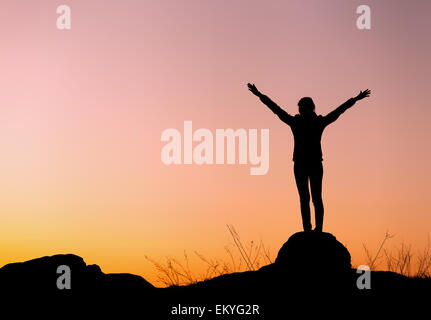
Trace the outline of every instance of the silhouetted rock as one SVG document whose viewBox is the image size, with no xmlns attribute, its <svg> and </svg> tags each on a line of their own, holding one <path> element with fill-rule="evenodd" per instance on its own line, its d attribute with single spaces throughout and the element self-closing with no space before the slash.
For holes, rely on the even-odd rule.
<svg viewBox="0 0 431 320">
<path fill-rule="evenodd" d="M 77 296 L 87 294 L 110 295 L 117 294 L 121 288 L 123 296 L 129 292 L 133 292 L 139 289 L 143 291 L 154 288 L 151 284 L 139 276 L 128 274 L 104 274 L 98 265 L 87 265 L 81 257 L 71 254 L 60 255 L 48 256 L 23 262 L 7 264 L 0 269 L 0 293 L 5 294 L 33 295 L 35 294 L 43 296 Z M 59 289 L 57 285 L 57 279 L 64 273 L 57 269 L 61 266 L 66 266 L 70 268 L 71 284 L 71 289 Z"/>
<path fill-rule="evenodd" d="M 57 315 L 65 309 L 77 312 L 79 318 L 86 318 L 89 310 L 99 318 L 102 314 L 112 316 L 112 312 L 130 315 L 134 314 L 151 319 L 173 319 L 170 310 L 179 304 L 213 307 L 217 304 L 258 304 L 262 313 L 262 317 L 247 317 L 247 319 L 273 319 L 288 318 L 296 312 L 307 312 L 307 316 L 324 314 L 328 315 L 345 310 L 355 310 L 360 306 L 366 313 L 377 308 L 386 314 L 396 300 L 406 304 L 407 298 L 430 295 L 431 279 L 414 279 L 390 272 L 371 272 L 371 289 L 360 290 L 356 285 L 359 274 L 351 268 L 350 253 L 331 233 L 300 232 L 291 236 L 279 251 L 276 261 L 255 271 L 239 272 L 220 276 L 188 286 L 175 286 L 167 288 L 155 288 L 142 277 L 130 274 L 104 274 L 98 265 L 87 265 L 82 258 L 74 255 L 58 255 L 31 260 L 26 262 L 9 264 L 0 269 L 0 294 L 20 304 L 34 302 Z M 57 285 L 58 274 L 56 269 L 61 265 L 67 265 L 71 270 L 71 290 L 58 290 Z M 4 299 L 0 299 L 2 306 L 8 305 Z M 212 318 L 210 313 L 201 319 Z"/>
<path fill-rule="evenodd" d="M 298 232 L 291 236 L 279 251 L 275 263 L 278 265 L 288 268 L 310 269 L 311 265 L 313 270 L 317 265 L 320 268 L 346 270 L 350 270 L 351 266 L 351 257 L 349 251 L 332 234 L 324 232 Z"/>
<path fill-rule="evenodd" d="M 332 234 L 324 232 L 299 232 L 292 235 L 279 251 L 278 255 L 275 261 L 275 265 L 280 272 L 292 275 L 289 279 L 293 277 L 295 283 L 302 287 L 307 286 L 312 286 L 318 289 L 325 285 L 324 290 L 328 290 L 328 286 L 333 289 L 340 290 L 342 286 L 347 290 L 351 284 L 349 280 L 351 273 L 351 257 L 349 252 L 346 247 L 339 242 Z"/>
</svg>

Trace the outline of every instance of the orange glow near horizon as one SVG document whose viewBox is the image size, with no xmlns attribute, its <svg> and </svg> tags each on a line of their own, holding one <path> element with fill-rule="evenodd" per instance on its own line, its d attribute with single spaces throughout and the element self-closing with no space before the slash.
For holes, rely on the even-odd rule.
<svg viewBox="0 0 431 320">
<path fill-rule="evenodd" d="M 160 261 L 167 256 L 180 257 L 185 249 L 192 255 L 195 250 L 209 258 L 225 259 L 224 246 L 231 241 L 226 224 L 234 225 L 244 241 L 261 239 L 270 248 L 273 258 L 290 235 L 301 230 L 299 202 L 293 175 L 293 139 L 289 128 L 247 90 L 246 83 L 251 82 L 290 113 L 297 113 L 297 101 L 304 96 L 312 96 L 318 114 L 326 114 L 362 89 L 371 88 L 371 97 L 359 102 L 325 130 L 322 142 L 324 163 L 323 197 L 325 206 L 324 230 L 333 233 L 350 251 L 355 265 L 365 263 L 363 243 L 375 252 L 386 231 L 397 235 L 388 244 L 389 248 L 404 241 L 417 251 L 426 245 L 431 225 L 431 169 L 431 136 L 429 99 L 431 63 L 430 20 L 431 2 L 417 2 L 414 6 L 403 1 L 367 1 L 372 11 L 372 29 L 363 31 L 356 29 L 356 1 L 236 1 L 227 3 L 192 0 L 182 3 L 174 1 L 68 1 L 72 11 L 72 29 L 60 31 L 55 26 L 57 1 L 32 2 L 19 0 L 0 3 L 0 30 L 2 41 L 0 113 L 0 213 L 0 265 L 58 253 L 72 253 L 82 256 L 88 264 L 98 263 L 104 272 L 128 272 L 138 274 L 154 283 L 156 271 L 144 256 Z M 168 128 L 182 129 L 185 120 L 192 120 L 194 128 L 270 129 L 270 168 L 265 176 L 250 176 L 249 165 L 165 165 L 160 161 L 162 131 Z M 207 267 L 196 261 L 198 274 Z"/>
</svg>

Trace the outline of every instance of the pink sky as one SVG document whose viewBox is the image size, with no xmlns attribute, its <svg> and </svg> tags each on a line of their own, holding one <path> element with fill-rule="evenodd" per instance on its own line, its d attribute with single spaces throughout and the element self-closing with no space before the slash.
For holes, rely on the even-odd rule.
<svg viewBox="0 0 431 320">
<path fill-rule="evenodd" d="M 98 263 L 106 272 L 134 272 L 150 279 L 154 271 L 143 255 L 159 258 L 168 255 L 180 255 L 184 249 L 197 250 L 208 256 L 218 256 L 229 239 L 225 224 L 234 224 L 246 240 L 262 238 L 275 252 L 292 233 L 300 230 L 299 202 L 294 182 L 291 157 L 293 144 L 290 130 L 247 90 L 246 83 L 252 82 L 290 113 L 297 113 L 296 102 L 303 96 L 313 96 L 318 113 L 325 114 L 366 87 L 372 90 L 372 98 L 360 102 L 326 130 L 323 139 L 325 228 L 350 248 L 355 263 L 363 262 L 362 242 L 375 248 L 387 229 L 397 234 L 394 244 L 404 240 L 419 249 L 425 244 L 431 226 L 429 190 L 431 186 L 430 111 L 428 102 L 431 44 L 429 40 L 431 3 L 426 1 L 367 1 L 372 13 L 372 30 L 361 31 L 356 28 L 356 6 L 366 3 L 354 1 L 76 1 L 1 1 L 0 10 L 2 49 L 0 64 L 0 146 L 2 153 L 0 164 L 0 264 L 51 254 L 69 252 L 81 255 L 89 263 Z M 182 129 L 184 120 L 192 120 L 194 128 L 270 128 L 270 169 L 266 176 L 249 176 L 249 166 L 165 166 L 160 160 L 161 132 L 167 128 Z M 61 31 L 56 28 L 56 7 L 61 4 L 70 5 L 72 12 L 72 30 Z"/>
</svg>

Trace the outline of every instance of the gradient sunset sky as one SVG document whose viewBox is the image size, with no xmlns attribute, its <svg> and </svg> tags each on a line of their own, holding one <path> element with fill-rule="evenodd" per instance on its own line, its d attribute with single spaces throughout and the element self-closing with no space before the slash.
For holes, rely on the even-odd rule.
<svg viewBox="0 0 431 320">
<path fill-rule="evenodd" d="M 396 235 L 392 243 L 408 242 L 416 251 L 424 247 L 431 228 L 431 139 L 430 112 L 431 1 L 404 1 L 299 0 L 291 1 L 215 1 L 195 0 L 147 1 L 7 0 L 0 3 L 0 37 L 2 42 L 0 58 L 0 265 L 58 253 L 76 253 L 88 263 L 98 263 L 104 272 L 131 272 L 152 280 L 156 271 L 144 256 L 159 260 L 166 256 L 181 256 L 183 250 L 196 250 L 208 257 L 216 258 L 224 256 L 224 245 L 230 241 L 225 224 L 233 224 L 244 240 L 262 239 L 275 254 L 288 237 L 302 228 L 292 160 L 293 140 L 291 130 L 246 89 L 250 81 L 290 113 L 297 113 L 297 101 L 304 96 L 312 96 L 318 114 L 326 114 L 362 89 L 371 88 L 372 96 L 358 103 L 327 128 L 323 136 L 325 231 L 333 233 L 350 251 L 355 265 L 364 263 L 363 243 L 375 249 L 387 230 Z M 192 120 L 194 129 L 241 128 L 270 129 L 270 170 L 265 176 L 250 176 L 249 165 L 188 165 L 166 166 L 161 161 L 161 132 L 168 128 L 182 129 L 184 120 Z M 57 5 L 68 4 L 72 12 L 72 29 L 60 31 L 56 27 Z M 371 30 L 358 30 L 356 7 L 365 3 L 371 7 Z"/>
</svg>

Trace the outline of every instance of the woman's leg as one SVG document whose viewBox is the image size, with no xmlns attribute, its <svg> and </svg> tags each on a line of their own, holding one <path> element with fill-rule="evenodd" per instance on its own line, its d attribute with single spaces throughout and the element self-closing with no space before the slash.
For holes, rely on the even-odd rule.
<svg viewBox="0 0 431 320">
<path fill-rule="evenodd" d="M 322 189 L 323 171 L 323 167 L 322 162 L 319 161 L 312 165 L 310 169 L 310 186 L 312 199 L 315 211 L 315 216 L 316 224 L 315 231 L 322 231 L 323 226 L 324 210 L 323 202 L 322 197 Z"/>
<path fill-rule="evenodd" d="M 308 173 L 307 166 L 300 164 L 295 162 L 294 167 L 294 173 L 297 187 L 300 199 L 300 203 L 302 219 L 304 231 L 310 231 L 311 227 L 310 206 L 309 207 L 310 196 L 308 184 Z"/>
</svg>

